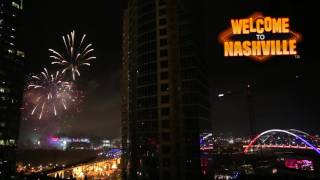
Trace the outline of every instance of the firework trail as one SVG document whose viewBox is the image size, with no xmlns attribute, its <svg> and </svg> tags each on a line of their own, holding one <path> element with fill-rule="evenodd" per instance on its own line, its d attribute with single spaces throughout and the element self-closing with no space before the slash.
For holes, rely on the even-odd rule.
<svg viewBox="0 0 320 180">
<path fill-rule="evenodd" d="M 30 96 L 28 101 L 33 105 L 32 112 L 31 110 L 31 115 L 37 115 L 39 120 L 43 117 L 45 113 L 50 114 L 57 116 L 59 110 L 63 109 L 66 110 L 68 109 L 68 106 L 77 101 L 77 92 L 72 82 L 63 81 L 61 74 L 59 71 L 53 74 L 49 73 L 45 67 L 44 71 L 37 75 L 32 76 L 29 81 L 26 89 L 26 93 Z"/>
<path fill-rule="evenodd" d="M 70 32 L 72 33 L 62 36 L 65 48 L 65 52 L 64 53 L 60 53 L 56 50 L 50 49 L 49 50 L 51 54 L 49 57 L 53 60 L 51 64 L 56 64 L 61 65 L 65 68 L 61 72 L 64 73 L 68 70 L 70 70 L 72 75 L 72 79 L 75 80 L 76 76 L 80 76 L 80 72 L 79 70 L 80 66 L 90 66 L 90 61 L 97 58 L 96 57 L 91 55 L 94 51 L 94 50 L 91 43 L 90 43 L 86 45 L 85 42 L 86 34 L 83 35 L 81 39 L 80 43 L 77 43 L 75 37 L 75 31 Z"/>
</svg>

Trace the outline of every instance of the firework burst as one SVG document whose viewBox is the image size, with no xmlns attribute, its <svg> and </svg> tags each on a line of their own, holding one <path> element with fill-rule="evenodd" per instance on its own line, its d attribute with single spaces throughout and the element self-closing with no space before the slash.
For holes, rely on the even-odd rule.
<svg viewBox="0 0 320 180">
<path fill-rule="evenodd" d="M 64 53 L 60 53 L 57 51 L 52 49 L 48 49 L 51 54 L 49 57 L 53 60 L 51 64 L 56 64 L 61 65 L 64 67 L 62 71 L 62 73 L 64 73 L 69 70 L 71 71 L 72 79 L 75 80 L 76 76 L 80 76 L 80 72 L 79 70 L 80 66 L 91 66 L 90 61 L 97 58 L 96 57 L 91 55 L 94 51 L 94 50 L 91 43 L 87 44 L 85 44 L 85 42 L 86 34 L 83 35 L 80 41 L 80 43 L 76 42 L 75 35 L 75 31 L 70 32 L 72 33 L 62 36 L 65 48 L 65 52 Z"/>
<path fill-rule="evenodd" d="M 30 79 L 26 88 L 25 94 L 28 96 L 27 100 L 32 106 L 31 115 L 37 116 L 39 120 L 46 114 L 52 114 L 57 117 L 58 111 L 63 109 L 66 110 L 73 104 L 78 101 L 77 91 L 74 86 L 72 82 L 63 81 L 61 74 L 59 71 L 53 74 L 49 73 L 46 68 L 43 69 L 45 70 L 38 75 L 33 75 Z"/>
</svg>

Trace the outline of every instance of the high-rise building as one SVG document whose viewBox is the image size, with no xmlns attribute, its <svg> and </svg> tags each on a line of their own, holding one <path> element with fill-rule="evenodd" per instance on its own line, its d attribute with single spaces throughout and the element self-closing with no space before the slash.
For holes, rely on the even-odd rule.
<svg viewBox="0 0 320 180">
<path fill-rule="evenodd" d="M 0 177 L 8 176 L 14 173 L 15 169 L 15 152 L 19 129 L 20 113 L 20 108 L 22 100 L 23 86 L 23 66 L 24 52 L 19 49 L 18 34 L 19 18 L 23 8 L 23 4 L 22 0 L 0 0 Z"/>
<path fill-rule="evenodd" d="M 127 179 L 150 179 L 154 180 L 161 179 L 200 179 L 200 171 L 199 134 L 201 130 L 211 129 L 209 121 L 209 94 L 207 64 L 202 56 L 201 27 L 201 1 L 187 0 L 128 0 L 124 13 L 123 52 L 123 99 L 122 120 L 123 150 L 124 154 L 123 167 L 124 172 L 123 176 Z"/>
<path fill-rule="evenodd" d="M 128 123 L 129 101 L 128 103 L 129 90 L 128 85 L 129 87 L 128 81 L 129 83 L 128 68 L 129 42 L 129 32 L 128 15 L 128 11 L 126 10 L 124 11 L 123 22 L 123 33 L 122 44 L 123 54 L 122 61 L 121 82 L 121 95 L 122 93 L 121 102 L 121 117 L 122 121 L 121 125 L 122 143 L 122 154 L 121 161 L 122 177 L 126 177 L 126 175 L 128 171 L 128 144 L 129 138 Z"/>
</svg>

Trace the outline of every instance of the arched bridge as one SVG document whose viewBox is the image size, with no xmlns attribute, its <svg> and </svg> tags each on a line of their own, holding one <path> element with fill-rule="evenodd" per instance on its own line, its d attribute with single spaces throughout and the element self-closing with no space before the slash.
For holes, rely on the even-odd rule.
<svg viewBox="0 0 320 180">
<path fill-rule="evenodd" d="M 305 132 L 293 129 L 286 130 L 278 129 L 272 129 L 263 132 L 259 134 L 254 138 L 252 139 L 248 145 L 244 146 L 244 153 L 252 152 L 261 150 L 262 149 L 270 148 L 297 149 L 301 149 L 312 150 L 318 154 L 320 155 L 320 148 L 319 144 L 320 144 L 319 138 L 312 136 Z"/>
</svg>

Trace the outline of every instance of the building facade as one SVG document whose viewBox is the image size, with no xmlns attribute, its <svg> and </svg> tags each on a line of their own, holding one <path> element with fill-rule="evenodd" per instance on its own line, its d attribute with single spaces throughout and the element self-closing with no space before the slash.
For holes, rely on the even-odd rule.
<svg viewBox="0 0 320 180">
<path fill-rule="evenodd" d="M 24 52 L 19 49 L 18 35 L 19 19 L 23 8 L 23 4 L 22 0 L 0 0 L 0 177 L 12 175 L 15 171 L 15 152 L 19 130 L 20 112 L 20 108 L 22 100 L 23 86 L 23 76 Z"/>
<path fill-rule="evenodd" d="M 200 159 L 199 135 L 201 130 L 211 130 L 209 119 L 209 94 L 207 64 L 202 56 L 201 27 L 201 1 L 185 0 L 128 0 L 124 13 L 123 54 L 123 90 L 122 127 L 124 160 L 122 166 L 124 179 L 200 179 Z"/>
<path fill-rule="evenodd" d="M 129 49 L 129 18 L 127 9 L 125 7 L 123 18 L 123 28 L 122 45 L 123 53 L 122 59 L 121 80 L 121 142 L 122 146 L 121 147 L 122 151 L 121 164 L 122 173 L 121 176 L 125 178 L 128 172 L 128 148 L 129 136 L 128 123 L 129 103 L 128 99 L 129 93 L 129 87 L 128 89 L 129 83 L 128 75 L 129 69 L 128 65 Z"/>
</svg>

